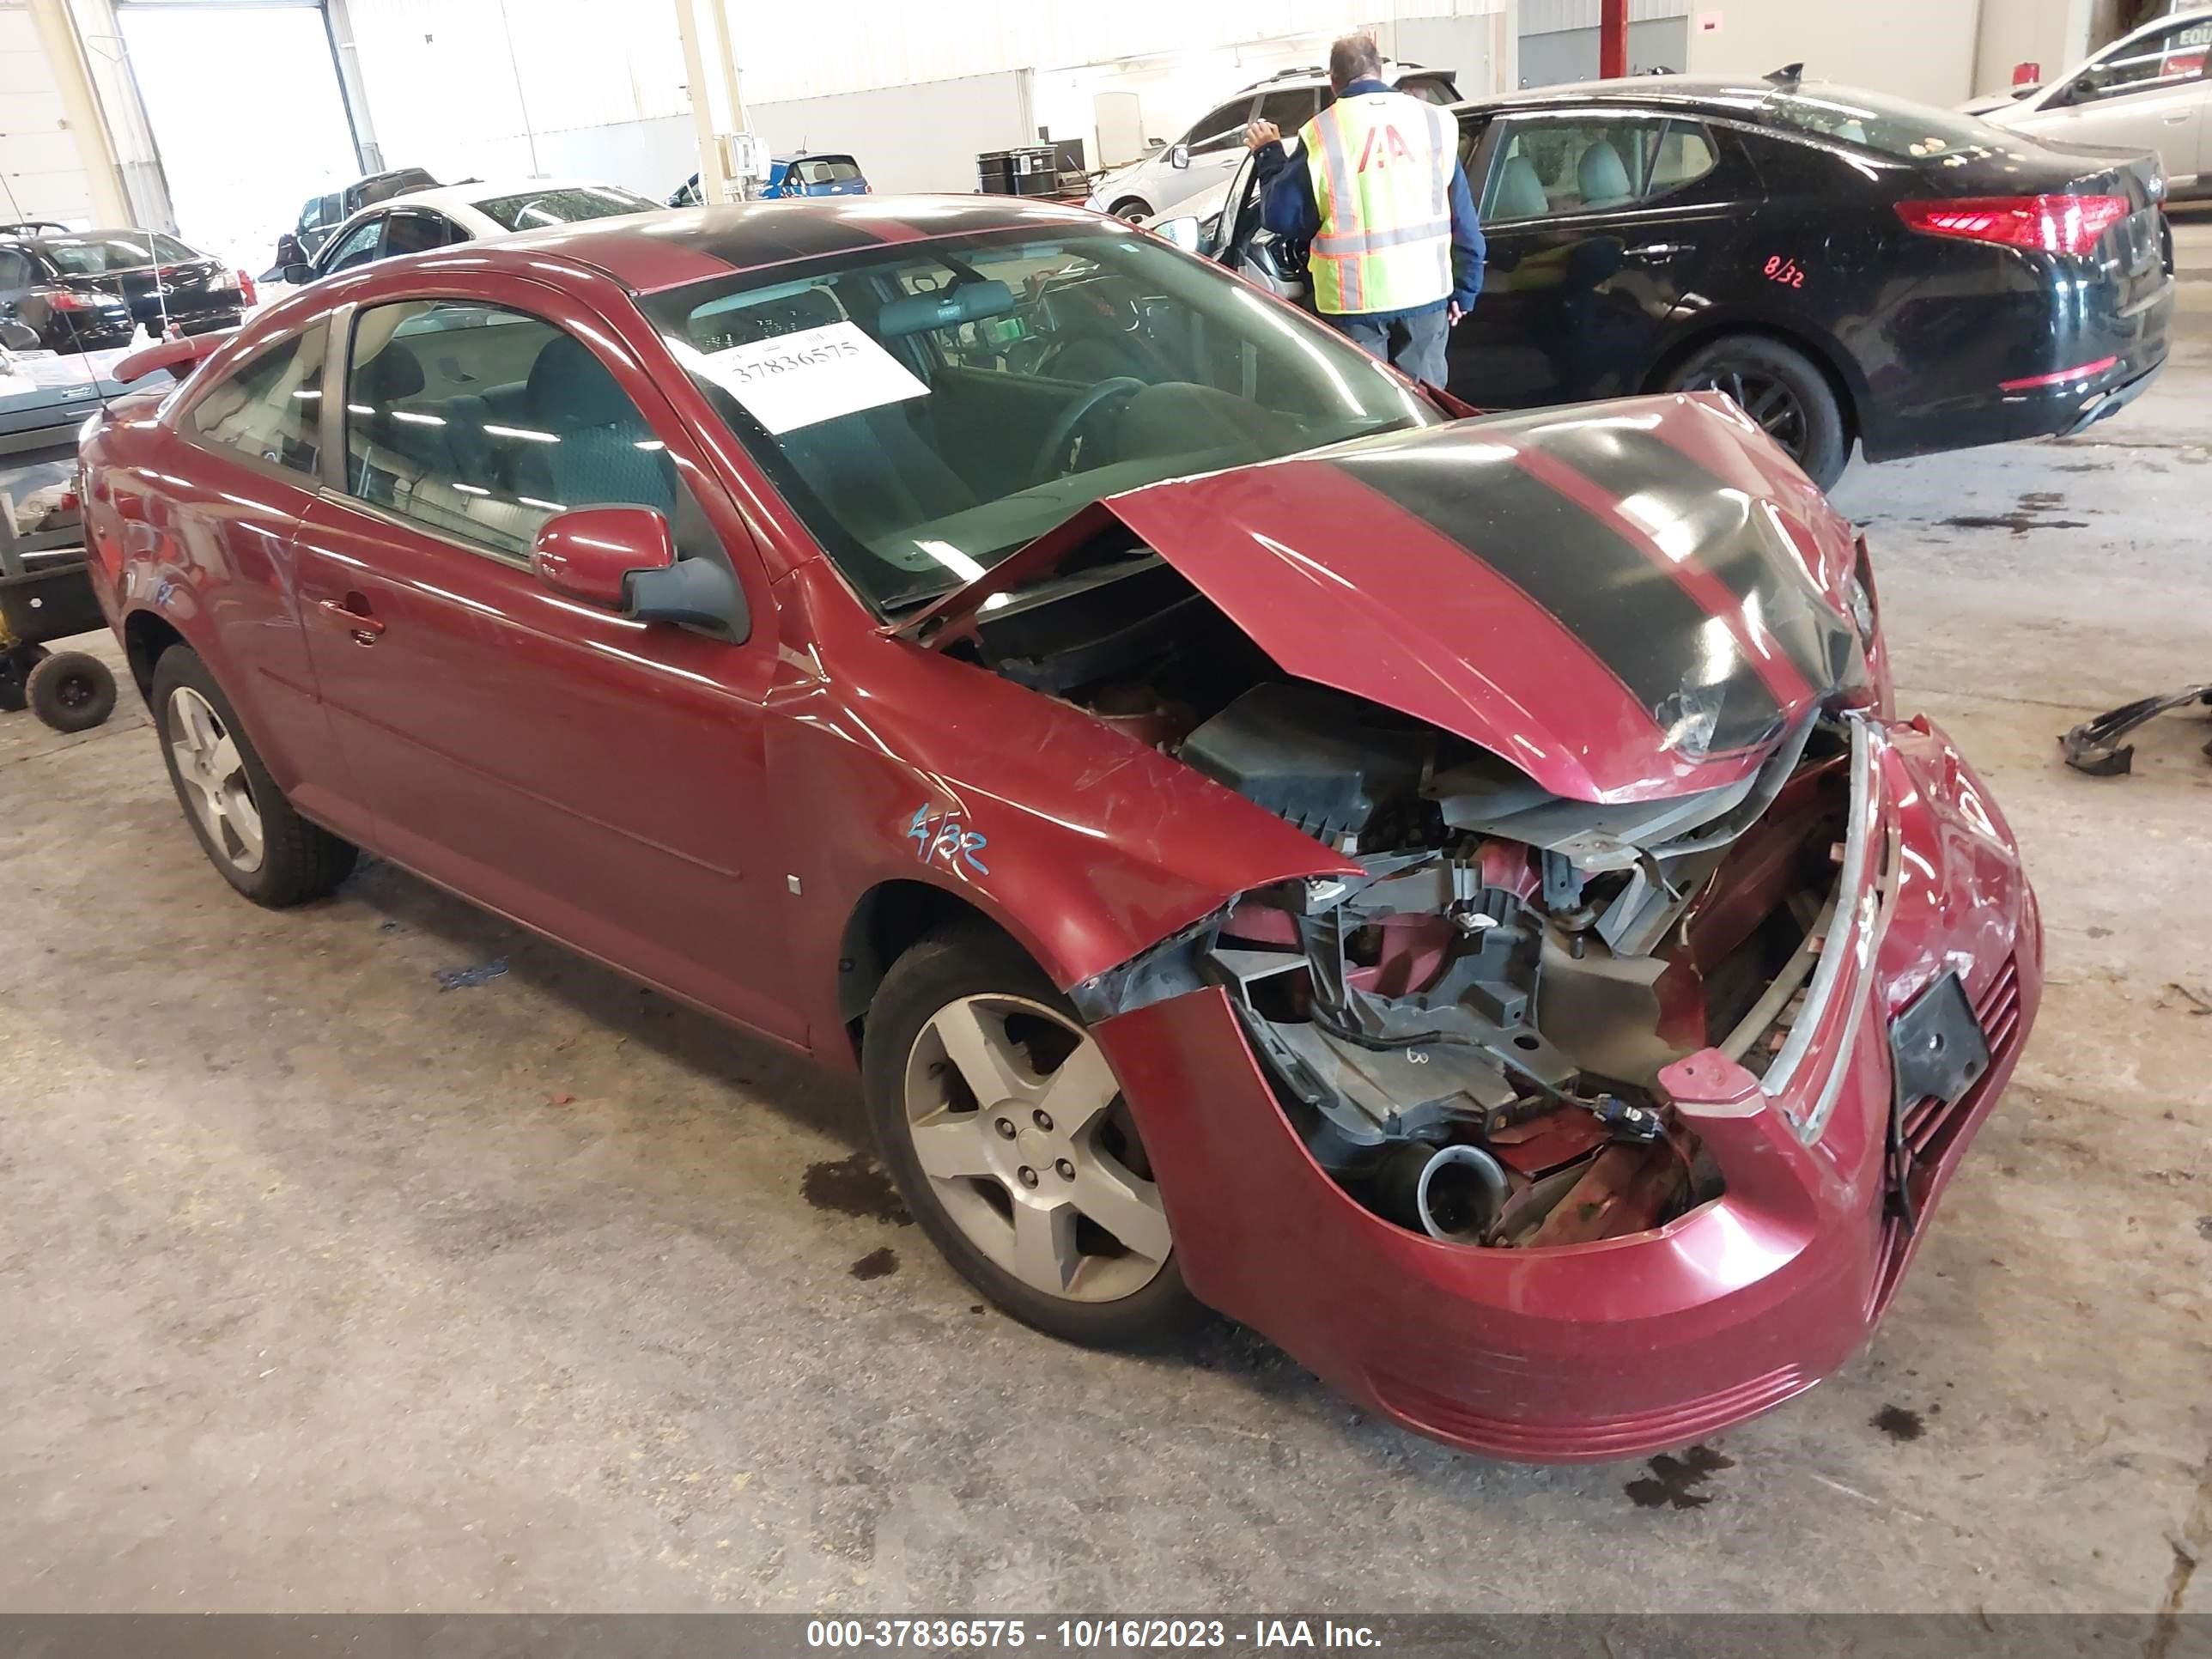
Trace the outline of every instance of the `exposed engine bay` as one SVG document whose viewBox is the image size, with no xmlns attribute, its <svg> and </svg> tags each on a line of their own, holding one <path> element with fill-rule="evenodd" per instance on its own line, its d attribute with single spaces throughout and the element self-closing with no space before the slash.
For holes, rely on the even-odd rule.
<svg viewBox="0 0 2212 1659">
<path fill-rule="evenodd" d="M 1715 1047 L 1758 1076 L 1784 1046 L 1827 933 L 1848 808 L 1848 738 L 1840 718 L 1818 708 L 1778 734 L 1762 765 L 1735 785 L 1651 802 L 1606 805 L 1554 795 L 1489 750 L 1412 717 L 1285 674 L 1189 584 L 1141 546 L 1123 544 L 979 617 L 951 653 L 1079 708 L 1244 796 L 1359 866 L 1358 877 L 1313 878 L 1255 891 L 1124 969 L 1083 1011 L 1096 1018 L 1172 988 L 1212 983 L 1226 992 L 1291 1122 L 1318 1163 L 1370 1210 L 1437 1240 L 1483 1248 L 1550 1247 L 1616 1237 L 1662 1224 L 1720 1194 L 1720 1172 L 1669 1109 L 1657 1074 L 1678 1059 Z"/>
</svg>

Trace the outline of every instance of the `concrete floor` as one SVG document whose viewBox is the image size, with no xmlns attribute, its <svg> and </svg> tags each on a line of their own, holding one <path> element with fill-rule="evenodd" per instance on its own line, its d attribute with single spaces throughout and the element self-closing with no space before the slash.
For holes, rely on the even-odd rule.
<svg viewBox="0 0 2212 1659">
<path fill-rule="evenodd" d="M 1905 701 L 1947 723 L 1993 784 L 2027 849 L 2048 917 L 2051 988 L 2036 1036 L 1873 1349 L 1814 1394 L 1717 1440 L 1704 1468 L 1522 1469 L 1457 1455 L 1362 1417 L 1249 1334 L 1218 1328 L 1172 1358 L 1105 1358 L 1058 1346 L 979 1308 L 852 1160 L 860 1121 L 852 1090 L 374 866 L 326 904 L 274 916 L 234 899 L 186 835 L 136 707 L 80 739 L 0 717 L 0 1607 L 31 1609 L 1351 1608 L 2212 1610 L 2212 1571 L 2187 1581 L 2212 1535 L 2212 775 L 2203 720 L 2170 715 L 2142 733 L 2133 778 L 2095 782 L 2060 767 L 2053 734 L 2112 702 L 2212 674 L 2212 581 L 2203 556 L 2212 482 L 2212 223 L 2185 228 L 2183 341 L 2155 393 L 2093 438 L 1854 470 L 1838 498 L 1869 523 Z M 441 992 L 437 973 L 501 956 L 512 970 L 476 988 Z"/>
</svg>

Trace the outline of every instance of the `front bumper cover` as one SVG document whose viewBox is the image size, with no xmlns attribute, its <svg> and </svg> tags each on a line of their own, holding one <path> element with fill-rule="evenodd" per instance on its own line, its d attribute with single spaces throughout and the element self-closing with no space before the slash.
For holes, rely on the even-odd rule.
<svg viewBox="0 0 2212 1659">
<path fill-rule="evenodd" d="M 1763 1082 L 1708 1049 L 1669 1068 L 1663 1079 L 1723 1170 L 1725 1194 L 1662 1228 L 1623 1238 L 1545 1250 L 1486 1249 L 1442 1243 L 1397 1228 L 1355 1203 L 1314 1160 L 1287 1123 L 1223 993 L 1200 989 L 1111 1018 L 1094 1028 L 1121 1079 L 1163 1193 L 1186 1282 L 1206 1303 L 1262 1332 L 1346 1395 L 1415 1431 L 1473 1450 L 1531 1462 L 1623 1458 L 1680 1445 L 1782 1402 L 1834 1370 L 1869 1338 L 1917 1246 L 1942 1187 L 2010 1076 L 2040 995 L 2040 924 L 2009 833 L 1972 771 L 1932 726 L 1864 721 L 1857 728 L 1854 834 L 1845 850 L 1844 896 L 1795 1052 L 1786 1048 Z M 1930 982 L 1955 970 L 1984 1025 L 1991 1064 L 1960 1102 L 1907 1102 L 1915 1229 L 1891 1212 L 1889 1019 Z"/>
</svg>

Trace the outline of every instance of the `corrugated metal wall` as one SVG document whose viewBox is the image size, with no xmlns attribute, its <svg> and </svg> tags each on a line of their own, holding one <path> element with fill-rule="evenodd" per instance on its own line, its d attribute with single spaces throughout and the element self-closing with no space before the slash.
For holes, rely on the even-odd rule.
<svg viewBox="0 0 2212 1659">
<path fill-rule="evenodd" d="M 1601 26 L 1601 0 L 1520 0 L 1520 34 L 1526 35 L 1584 28 L 1595 29 Z M 1630 0 L 1630 22 L 1688 15 L 1691 0 Z"/>
</svg>

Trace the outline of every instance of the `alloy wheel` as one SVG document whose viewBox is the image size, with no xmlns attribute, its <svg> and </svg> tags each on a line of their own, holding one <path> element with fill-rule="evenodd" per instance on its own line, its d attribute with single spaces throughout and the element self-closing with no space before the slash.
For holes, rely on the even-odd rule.
<svg viewBox="0 0 2212 1659">
<path fill-rule="evenodd" d="M 1795 392 L 1779 378 L 1756 368 L 1741 368 L 1722 362 L 1683 385 L 1683 391 L 1716 390 L 1731 398 L 1768 435 L 1796 458 L 1803 456 L 1808 438 L 1807 415 Z"/>
<path fill-rule="evenodd" d="M 950 1001 L 924 1024 L 908 1053 L 904 1085 L 907 1126 L 916 1158 L 949 1218 L 984 1256 L 1035 1291 L 1073 1302 L 1107 1302 L 1133 1295 L 1158 1276 L 1172 1248 L 1167 1220 L 1111 1068 L 1094 1039 L 1072 1019 L 1038 1002 L 1012 995 L 979 995 Z"/>
<path fill-rule="evenodd" d="M 179 686 L 173 691 L 168 706 L 167 738 L 180 791 L 214 849 L 240 874 L 252 874 L 262 866 L 264 848 L 261 815 L 237 744 L 211 702 L 189 686 Z"/>
</svg>

